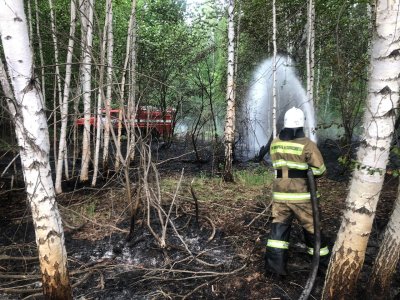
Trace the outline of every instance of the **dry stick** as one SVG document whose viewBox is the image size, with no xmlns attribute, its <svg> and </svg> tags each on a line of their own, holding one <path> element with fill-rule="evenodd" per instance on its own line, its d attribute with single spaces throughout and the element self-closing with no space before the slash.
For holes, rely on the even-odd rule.
<svg viewBox="0 0 400 300">
<path fill-rule="evenodd" d="M 3 177 L 7 171 L 14 162 L 19 156 L 20 154 L 18 153 L 11 161 L 6 167 L 0 176 L 1 177 Z"/>
<path fill-rule="evenodd" d="M 255 217 L 252 220 L 249 224 L 245 225 L 246 227 L 250 227 L 253 222 L 262 216 L 263 216 L 264 213 L 272 206 L 273 200 L 271 200 L 267 207 L 259 214 Z"/>
<path fill-rule="evenodd" d="M 183 177 L 184 172 L 184 168 L 182 168 L 181 175 L 174 194 L 168 213 L 166 217 L 165 225 L 162 230 L 162 238 L 165 243 L 166 238 L 166 234 L 168 223 L 172 210 L 173 207 L 177 196 L 177 194 L 180 188 Z"/>
<path fill-rule="evenodd" d="M 205 219 L 211 224 L 212 228 L 212 232 L 210 236 L 207 240 L 207 242 L 209 242 L 213 240 L 215 236 L 216 231 L 216 227 L 211 219 L 212 218 L 210 218 L 206 216 L 202 216 L 200 217 Z M 192 215 L 191 213 L 190 215 Z"/>
<path fill-rule="evenodd" d="M 6 274 L 0 274 L 0 278 L 3 279 L 20 279 L 25 280 L 36 279 L 40 279 L 41 277 L 41 275 L 25 275 L 19 274 L 21 275 L 15 274 L 16 275 Z"/>
<path fill-rule="evenodd" d="M 81 217 L 89 222 L 90 222 L 98 226 L 103 227 L 109 227 L 121 232 L 125 233 L 129 232 L 127 230 L 123 229 L 121 229 L 113 225 L 109 224 L 101 224 L 73 210 L 63 206 L 59 204 L 58 205 L 62 208 L 72 212 Z"/>
<path fill-rule="evenodd" d="M 166 219 L 165 223 L 163 217 L 163 212 L 166 217 L 166 213 L 163 210 L 161 206 L 161 200 L 162 200 L 160 187 L 160 183 L 159 178 L 160 176 L 155 165 L 151 160 L 151 152 L 150 145 L 148 146 L 149 150 L 149 163 L 152 168 L 154 173 L 154 177 L 156 181 L 157 194 L 154 193 L 153 189 L 150 191 L 154 194 L 152 199 L 154 199 L 157 201 L 155 206 L 154 207 L 156 208 L 158 217 L 160 222 L 161 228 L 163 228 L 167 225 L 168 221 Z M 166 243 L 165 241 L 165 237 L 162 236 L 161 239 L 162 243 L 161 248 L 164 248 Z"/>
<path fill-rule="evenodd" d="M 194 181 L 194 177 L 191 182 L 190 187 L 191 194 L 195 204 L 195 208 L 196 216 L 195 214 L 196 218 L 197 226 L 199 226 L 199 222 L 198 205 L 198 199 L 195 193 L 193 185 Z"/>
<path fill-rule="evenodd" d="M 77 287 L 79 285 L 85 281 L 92 273 L 93 272 L 90 272 L 84 275 L 79 281 L 72 285 L 73 288 Z M 28 296 L 22 299 L 23 300 L 32 299 L 30 298 L 39 297 L 43 295 L 43 293 L 41 292 L 37 293 L 35 293 Z M 42 290 L 40 289 L 34 289 L 37 290 Z M 32 289 L 31 291 L 33 291 Z"/>
<path fill-rule="evenodd" d="M 143 188 L 146 196 L 147 212 L 147 221 L 146 225 L 148 228 L 150 232 L 160 245 L 163 245 L 162 239 L 159 236 L 153 229 L 150 222 L 151 206 L 151 197 L 149 184 L 148 179 L 151 162 L 150 160 L 151 158 L 151 153 L 148 158 L 147 162 L 149 163 L 145 164 L 146 160 L 146 153 L 150 153 L 145 150 L 146 145 L 142 145 L 142 151 L 138 152 L 140 153 L 141 161 L 141 167 L 143 171 L 142 173 L 143 179 Z"/>
<path fill-rule="evenodd" d="M 182 300 L 185 300 L 186 299 L 198 290 L 205 286 L 206 285 L 213 283 L 219 279 L 217 278 L 212 279 L 214 280 L 208 281 L 198 286 L 190 292 L 184 296 L 183 296 Z"/>
<path fill-rule="evenodd" d="M 30 260 L 38 260 L 38 257 L 16 257 L 5 255 L 0 255 L 0 261 L 3 260 L 25 260 L 23 261 Z M 1 277 L 1 273 L 0 275 Z"/>
</svg>

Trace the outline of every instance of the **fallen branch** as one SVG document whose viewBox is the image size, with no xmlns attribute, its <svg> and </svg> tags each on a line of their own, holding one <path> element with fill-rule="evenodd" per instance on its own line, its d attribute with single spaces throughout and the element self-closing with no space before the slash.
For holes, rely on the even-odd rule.
<svg viewBox="0 0 400 300">
<path fill-rule="evenodd" d="M 191 194 L 193 198 L 195 204 L 195 208 L 196 218 L 197 225 L 199 225 L 199 217 L 198 210 L 199 212 L 198 205 L 198 199 L 195 193 L 193 185 L 194 181 L 194 177 L 191 182 L 190 187 Z"/>
<path fill-rule="evenodd" d="M 269 210 L 272 205 L 273 201 L 274 200 L 271 200 L 266 208 L 260 213 L 252 219 L 249 223 L 250 224 L 245 225 L 246 227 L 250 227 L 253 222 L 262 216 L 263 216 L 264 213 Z"/>
<path fill-rule="evenodd" d="M 38 257 L 17 257 L 5 255 L 0 255 L 0 261 L 3 260 L 21 260 L 25 261 L 32 260 L 38 260 Z"/>
<path fill-rule="evenodd" d="M 121 229 L 113 225 L 109 224 L 101 224 L 73 210 L 59 204 L 57 205 L 63 209 L 70 211 L 75 214 L 88 221 L 89 222 L 101 227 L 109 227 L 120 232 L 127 233 L 130 231 L 123 229 Z"/>
<path fill-rule="evenodd" d="M 206 282 L 198 286 L 190 292 L 188 293 L 184 296 L 183 296 L 182 300 L 185 300 L 186 299 L 200 289 L 205 286 L 215 282 L 219 278 L 214 278 L 213 280 L 209 281 Z"/>
</svg>

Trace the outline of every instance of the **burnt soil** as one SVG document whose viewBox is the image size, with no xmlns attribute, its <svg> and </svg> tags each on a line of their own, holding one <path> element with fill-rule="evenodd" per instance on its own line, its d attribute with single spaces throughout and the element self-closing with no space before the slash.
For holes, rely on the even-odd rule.
<svg viewBox="0 0 400 300">
<path fill-rule="evenodd" d="M 246 190 L 239 190 L 235 184 L 221 183 L 221 188 L 227 191 L 227 199 L 206 199 L 201 193 L 197 194 L 199 209 L 197 219 L 193 198 L 187 197 L 176 202 L 171 214 L 174 227 L 168 225 L 166 246 L 162 249 L 146 225 L 146 218 L 142 209 L 136 219 L 134 233 L 130 241 L 126 241 L 130 222 L 121 176 L 109 173 L 100 179 L 99 188 L 91 188 L 73 181 L 64 183 L 65 193 L 57 198 L 64 221 L 66 247 L 68 254 L 70 276 L 73 287 L 74 299 L 276 299 L 298 299 L 307 280 L 310 269 L 310 259 L 306 253 L 300 226 L 294 223 L 292 228 L 288 270 L 289 274 L 285 279 L 279 279 L 264 275 L 264 245 L 269 233 L 270 213 L 270 186 L 261 187 L 258 194 L 249 196 Z M 3 180 L 0 196 L 0 299 L 42 299 L 34 231 L 22 186 L 15 183 L 11 191 L 8 179 Z M 350 175 L 336 160 L 342 153 L 335 143 L 329 142 L 320 146 L 329 171 L 328 176 L 318 180 L 318 188 L 323 196 L 320 206 L 324 233 L 333 245 L 340 223 Z M 168 148 L 159 147 L 155 156 L 158 161 L 161 177 L 179 179 L 184 168 L 184 177 L 204 176 L 206 183 L 212 172 L 218 177 L 218 170 L 213 168 L 209 150 L 202 151 L 202 163 L 196 163 L 192 154 L 168 161 L 172 157 L 177 157 L 187 150 L 187 145 L 173 144 Z M 360 296 L 365 286 L 386 224 L 396 197 L 398 179 L 387 175 L 376 215 L 363 269 L 360 276 L 358 287 Z M 324 274 L 319 272 L 310 299 L 319 299 L 322 293 Z M 398 267 L 391 289 L 391 299 L 400 299 L 400 273 Z M 236 163 L 235 169 L 268 168 L 268 164 Z M 160 233 L 160 226 L 156 213 L 150 212 L 153 231 Z M 190 190 L 190 180 L 183 179 L 181 189 Z M 230 201 L 228 190 L 240 196 L 234 201 Z M 80 212 L 90 217 L 85 218 L 71 211 Z M 162 203 L 167 212 L 171 203 Z"/>
</svg>

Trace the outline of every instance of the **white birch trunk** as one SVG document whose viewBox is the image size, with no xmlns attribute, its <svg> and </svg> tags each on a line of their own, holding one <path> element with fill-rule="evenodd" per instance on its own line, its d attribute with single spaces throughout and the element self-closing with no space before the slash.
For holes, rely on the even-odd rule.
<svg viewBox="0 0 400 300">
<path fill-rule="evenodd" d="M 28 30 L 22 0 L 1 0 L 0 5 L 0 30 L 4 52 L 13 88 L 14 96 L 8 83 L 2 63 L 0 61 L 0 76 L 4 93 L 11 99 L 7 101 L 13 118 L 19 147 L 22 166 L 26 187 L 27 198 L 30 205 L 34 225 L 42 278 L 44 295 L 46 299 L 72 299 L 67 267 L 67 254 L 64 243 L 64 234 L 54 192 L 49 161 L 50 144 L 46 117 L 43 107 L 43 101 L 42 96 L 34 81 L 32 53 L 29 43 Z"/>
<path fill-rule="evenodd" d="M 110 141 L 110 120 L 109 111 L 111 108 L 112 84 L 113 64 L 113 47 L 114 43 L 113 32 L 113 17 L 112 2 L 111 0 L 107 0 L 107 14 L 108 18 L 107 37 L 107 54 L 106 85 L 106 89 L 105 106 L 107 117 L 105 118 L 104 129 L 104 135 L 103 158 L 103 170 L 107 170 L 108 168 L 109 145 Z"/>
<path fill-rule="evenodd" d="M 137 1 L 133 1 L 132 4 L 129 24 L 126 45 L 126 53 L 123 70 L 121 81 L 120 100 L 120 108 L 123 112 L 124 101 L 126 74 L 128 70 L 129 62 L 130 57 L 131 59 L 131 52 L 133 28 L 135 20 L 136 2 Z M 120 149 L 121 141 L 121 128 L 119 124 L 118 131 L 117 141 L 116 146 L 117 149 Z M 117 154 L 115 164 L 115 168 L 117 171 L 120 167 L 122 157 Z M 123 117 L 121 112 L 119 116 L 119 123 L 120 123 Z"/>
<path fill-rule="evenodd" d="M 136 139 L 135 130 L 135 125 L 134 125 L 136 117 L 136 53 L 136 0 L 132 0 L 132 23 L 131 46 L 131 60 L 130 75 L 131 73 L 130 80 L 130 92 L 128 106 L 129 109 L 128 114 L 128 118 L 127 127 L 129 136 L 128 141 L 128 145 L 129 149 L 127 159 L 129 154 L 129 161 L 134 160 Z"/>
<path fill-rule="evenodd" d="M 228 10 L 228 40 L 227 83 L 227 95 L 226 93 L 227 108 L 224 137 L 225 141 L 225 163 L 224 172 L 223 176 L 225 181 L 229 182 L 233 182 L 233 172 L 232 168 L 233 152 L 234 137 L 235 127 L 235 115 L 234 82 L 234 62 L 235 56 L 234 49 L 234 40 L 235 36 L 234 29 L 234 6 L 235 2 L 234 0 L 230 0 Z"/>
<path fill-rule="evenodd" d="M 100 57 L 99 80 L 98 96 L 97 105 L 97 126 L 95 127 L 96 131 L 95 148 L 93 164 L 93 174 L 91 186 L 96 186 L 97 180 L 97 175 L 99 168 L 99 159 L 100 153 L 101 135 L 103 130 L 102 111 L 102 107 L 104 92 L 103 90 L 104 76 L 105 50 L 108 31 L 109 21 L 109 0 L 106 3 L 106 14 L 104 26 L 103 31 L 103 37 L 101 41 L 100 48 Z"/>
<path fill-rule="evenodd" d="M 307 100 L 310 104 L 312 108 L 312 114 L 315 119 L 315 109 L 317 108 L 317 104 L 314 99 L 314 86 L 315 70 L 314 66 L 315 62 L 314 58 L 315 48 L 315 4 L 314 0 L 309 0 L 308 6 L 307 39 L 306 55 L 307 57 Z M 314 132 L 314 140 L 317 141 L 317 136 L 315 133 L 315 128 L 310 128 L 310 132 Z"/>
<path fill-rule="evenodd" d="M 388 160 L 390 145 L 394 129 L 394 109 L 398 107 L 399 93 L 400 47 L 400 29 L 398 22 L 400 0 L 377 1 L 376 23 L 372 48 L 368 94 L 364 119 L 364 137 L 359 149 L 357 161 L 359 165 L 353 173 L 349 192 L 346 202 L 347 206 L 332 254 L 331 260 L 326 278 L 323 294 L 323 299 L 350 299 L 355 288 L 360 271 L 364 261 L 366 248 L 384 178 L 386 165 Z"/>
<path fill-rule="evenodd" d="M 46 106 L 45 81 L 45 73 L 44 64 L 43 49 L 41 37 L 40 32 L 40 27 L 38 2 L 39 1 L 35 0 L 35 6 L 36 26 L 36 33 L 38 37 L 39 55 L 40 59 L 41 73 L 41 91 L 43 95 L 44 103 L 44 107 Z"/>
<path fill-rule="evenodd" d="M 93 37 L 92 33 L 93 27 L 93 14 L 94 0 L 80 0 L 81 14 L 81 24 L 83 32 L 82 47 L 83 54 L 82 79 L 82 89 L 84 108 L 84 126 L 82 146 L 82 158 L 80 178 L 82 182 L 89 180 L 89 165 L 91 152 L 90 149 L 90 128 L 91 106 L 91 63 L 92 43 Z"/>
<path fill-rule="evenodd" d="M 272 114 L 272 124 L 273 126 L 272 130 L 274 139 L 277 135 L 277 124 L 276 111 L 277 105 L 276 84 L 276 64 L 277 54 L 276 33 L 276 2 L 277 1 L 273 0 L 272 4 L 273 14 L 273 67 L 273 76 L 272 95 L 273 99 Z"/>
<path fill-rule="evenodd" d="M 58 101 L 60 109 L 61 120 L 62 122 L 62 113 L 63 108 L 62 101 L 62 95 L 61 80 L 59 64 L 59 57 L 58 42 L 56 32 L 56 23 L 54 11 L 53 6 L 53 0 L 49 0 L 50 15 L 51 23 L 52 41 L 53 39 L 55 66 L 55 77 L 57 85 L 56 84 L 57 87 Z M 55 159 L 57 162 L 57 156 L 61 161 L 65 160 L 63 155 L 61 158 L 56 155 L 55 154 Z M 55 130 L 54 135 L 56 136 L 57 129 L 57 125 L 55 123 Z M 55 164 L 56 173 L 57 173 L 58 167 L 58 163 Z M 57 147 L 55 147 L 54 151 L 57 152 Z M 56 109 L 54 109 L 54 112 L 56 116 Z M 62 153 L 65 154 L 64 150 Z M 60 135 L 62 134 L 61 132 Z M 62 164 L 61 167 L 62 169 Z"/>
<path fill-rule="evenodd" d="M 308 101 L 313 102 L 314 75 L 314 28 L 315 8 L 313 0 L 309 0 L 308 6 L 307 37 L 306 58 L 307 56 L 307 97 Z"/>
<path fill-rule="evenodd" d="M 33 31 L 32 20 L 32 16 L 31 1 L 29 0 L 27 2 L 28 17 L 27 15 L 29 27 L 29 36 L 30 44 L 33 44 Z"/>
<path fill-rule="evenodd" d="M 390 287 L 391 281 L 399 261 L 400 253 L 400 186 L 399 184 L 397 196 L 392 214 L 386 228 L 382 242 L 373 267 L 369 281 L 367 285 L 369 290 L 368 294 L 375 299 L 390 299 Z"/>
<path fill-rule="evenodd" d="M 70 10 L 70 32 L 67 53 L 66 67 L 66 71 L 64 85 L 63 97 L 61 107 L 61 129 L 60 138 L 59 149 L 56 172 L 56 177 L 55 190 L 57 194 L 62 193 L 62 188 L 61 184 L 62 176 L 63 160 L 67 155 L 67 148 L 66 141 L 68 117 L 68 105 L 70 90 L 70 86 L 72 71 L 71 73 L 72 63 L 76 24 L 76 8 L 74 0 L 72 0 Z M 65 167 L 66 173 L 66 177 L 68 180 L 68 164 L 66 160 Z"/>
</svg>

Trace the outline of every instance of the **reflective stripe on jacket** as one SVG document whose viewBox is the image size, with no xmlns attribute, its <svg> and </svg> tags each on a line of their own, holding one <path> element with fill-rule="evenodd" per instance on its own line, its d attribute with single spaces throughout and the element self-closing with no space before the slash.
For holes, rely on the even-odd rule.
<svg viewBox="0 0 400 300">
<path fill-rule="evenodd" d="M 270 151 L 273 167 L 277 170 L 282 170 L 282 174 L 288 174 L 285 170 L 302 170 L 306 171 L 310 166 L 315 176 L 321 176 L 326 170 L 322 156 L 316 144 L 306 137 L 302 137 L 287 141 L 280 140 L 279 138 L 274 139 L 271 144 Z M 286 175 L 283 175 L 282 178 L 276 178 L 273 187 L 273 197 L 274 201 L 279 202 L 293 201 L 298 203 L 310 201 L 310 195 L 306 178 L 290 178 Z"/>
</svg>

